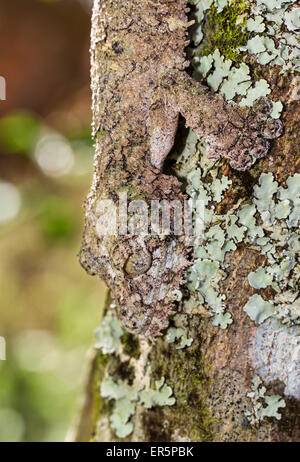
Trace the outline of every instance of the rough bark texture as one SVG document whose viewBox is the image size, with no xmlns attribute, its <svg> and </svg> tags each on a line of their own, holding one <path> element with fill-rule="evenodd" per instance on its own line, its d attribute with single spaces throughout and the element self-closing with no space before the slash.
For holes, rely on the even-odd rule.
<svg viewBox="0 0 300 462">
<path fill-rule="evenodd" d="M 299 415 L 299 401 L 294 397 L 284 395 L 285 383 L 279 380 L 267 381 L 267 393 L 282 395 L 287 405 L 281 411 L 282 419 L 268 418 L 251 427 L 243 413 L 252 405 L 247 395 L 251 390 L 251 380 L 256 372 L 253 358 L 258 328 L 242 308 L 255 292 L 248 281 L 249 273 L 264 265 L 266 260 L 258 251 L 241 242 L 234 251 L 226 254 L 226 277 L 220 283 L 221 293 L 225 295 L 227 307 L 233 318 L 233 323 L 225 330 L 212 325 L 211 316 L 201 308 L 197 297 L 186 289 L 170 325 L 185 329 L 194 342 L 188 347 L 178 350 L 175 343 L 167 343 L 166 338 L 162 337 L 152 343 L 127 333 L 121 337 L 122 349 L 109 355 L 99 351 L 94 370 L 94 428 L 91 438 L 97 441 L 252 441 L 298 441 L 300 436 Z M 291 98 L 293 75 L 280 73 L 279 67 L 264 67 L 252 62 L 253 69 L 267 80 L 272 90 L 272 98 L 284 103 L 282 118 L 285 133 L 272 144 L 271 151 L 265 158 L 259 160 L 248 172 L 238 172 L 232 169 L 226 160 L 219 167 L 219 172 L 231 179 L 232 184 L 221 203 L 216 205 L 216 211 L 220 213 L 229 210 L 240 201 L 252 199 L 253 188 L 262 173 L 272 172 L 279 185 L 285 185 L 287 178 L 300 171 L 299 144 L 299 102 Z M 110 420 L 115 404 L 115 399 L 106 400 L 104 391 L 101 396 L 101 381 L 109 376 L 117 383 L 119 379 L 131 387 L 141 390 L 148 387 L 154 390 L 154 382 L 164 377 L 176 400 L 176 404 L 163 406 L 153 405 L 147 407 L 142 399 L 133 399 L 135 408 L 129 420 L 133 426 L 129 435 L 124 438 L 118 438 L 115 431 L 116 427 Z M 174 157 L 180 155 L 186 138 L 186 131 L 180 124 L 173 151 Z M 261 291 L 267 300 L 274 297 L 274 293 L 270 287 Z M 113 311 L 108 302 L 104 310 Z M 206 24 L 206 34 L 212 33 Z"/>
</svg>

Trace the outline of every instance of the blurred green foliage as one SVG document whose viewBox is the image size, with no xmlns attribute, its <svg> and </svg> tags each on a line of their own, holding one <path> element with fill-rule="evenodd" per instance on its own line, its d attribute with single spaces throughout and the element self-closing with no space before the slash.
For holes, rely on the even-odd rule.
<svg viewBox="0 0 300 462">
<path fill-rule="evenodd" d="M 83 225 L 83 202 L 90 185 L 93 153 L 90 131 L 90 106 L 88 48 L 90 16 L 89 0 L 71 2 L 64 0 L 16 0 L 12 2 L 1 2 L 1 70 L 7 82 L 7 100 L 0 102 L 0 181 L 1 189 L 0 212 L 0 335 L 6 339 L 6 361 L 0 360 L 0 441 L 63 441 L 74 417 L 86 362 L 86 352 L 94 342 L 93 333 L 99 323 L 101 307 L 105 296 L 105 287 L 99 280 L 89 277 L 80 266 L 77 258 Z"/>
<path fill-rule="evenodd" d="M 0 119 L 0 143 L 2 148 L 7 152 L 25 153 L 30 154 L 37 140 L 40 128 L 40 120 L 32 112 L 22 110 L 18 111 L 15 111 Z"/>
<path fill-rule="evenodd" d="M 27 162 L 34 167 L 29 177 L 21 175 L 21 181 L 17 185 L 22 197 L 21 211 L 11 222 L 0 225 L 0 335 L 7 340 L 7 360 L 0 362 L 0 441 L 63 441 L 70 428 L 82 382 L 87 350 L 94 342 L 93 333 L 100 320 L 100 311 L 105 295 L 104 285 L 98 280 L 88 277 L 80 266 L 77 258 L 83 224 L 83 214 L 82 205 L 91 180 L 92 148 L 89 125 L 84 130 L 62 133 L 72 148 L 74 157 L 74 166 L 71 171 L 60 177 L 49 177 L 40 168 L 32 154 L 39 139 L 41 126 L 47 127 L 47 123 L 24 111 L 8 115 L 0 120 L 0 144 L 7 154 L 12 152 L 26 155 Z"/>
<path fill-rule="evenodd" d="M 71 235 L 76 226 L 76 217 L 74 210 L 70 209 L 70 204 L 66 203 L 66 200 L 59 196 L 49 195 L 44 198 L 39 207 L 37 218 L 39 224 L 42 232 L 49 238 L 57 239 Z"/>
</svg>

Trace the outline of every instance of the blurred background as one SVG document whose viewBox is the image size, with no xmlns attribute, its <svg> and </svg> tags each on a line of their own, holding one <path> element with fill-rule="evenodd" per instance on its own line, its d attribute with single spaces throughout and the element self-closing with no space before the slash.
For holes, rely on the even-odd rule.
<svg viewBox="0 0 300 462">
<path fill-rule="evenodd" d="M 0 360 L 0 441 L 63 441 L 74 416 L 83 378 L 86 352 L 94 342 L 93 333 L 100 321 L 100 308 L 105 295 L 104 286 L 97 280 L 87 276 L 80 266 L 77 258 L 83 224 L 83 202 L 91 180 L 93 151 L 90 133 L 89 44 L 91 4 L 90 0 L 0 0 L 0 75 L 6 82 L 6 100 L 0 100 L 0 335 L 6 339 L 6 360 Z"/>
</svg>

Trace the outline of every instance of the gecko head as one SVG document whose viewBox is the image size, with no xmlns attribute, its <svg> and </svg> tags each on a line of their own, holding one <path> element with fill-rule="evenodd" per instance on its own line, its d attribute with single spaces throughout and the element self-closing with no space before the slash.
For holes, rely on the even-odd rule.
<svg viewBox="0 0 300 462">
<path fill-rule="evenodd" d="M 167 326 L 168 315 L 172 312 L 174 302 L 174 293 L 183 282 L 185 269 L 188 265 L 187 257 L 188 249 L 176 236 L 142 235 L 133 236 L 129 235 L 123 236 L 100 236 L 95 233 L 86 233 L 81 253 L 81 263 L 90 274 L 97 275 L 106 282 L 111 291 L 112 297 L 116 303 L 119 318 L 125 329 L 137 335 L 154 338 Z"/>
<path fill-rule="evenodd" d="M 151 307 L 144 302 L 148 295 L 149 283 L 153 261 L 153 257 L 151 251 L 144 245 L 140 248 L 140 244 L 134 241 L 121 240 L 114 250 L 112 257 L 112 264 L 117 276 L 114 280 L 114 284 L 110 286 L 118 308 L 119 318 L 126 329 L 132 333 L 139 335 L 144 333 L 151 322 L 152 312 Z"/>
<path fill-rule="evenodd" d="M 167 326 L 167 319 L 172 310 L 174 303 L 174 293 L 183 281 L 183 276 L 187 263 L 185 250 L 171 238 L 164 240 L 154 236 L 142 239 L 121 239 L 111 254 L 111 263 L 113 271 L 106 281 L 110 288 L 117 307 L 119 318 L 125 328 L 132 333 L 146 337 L 151 337 L 156 335 Z"/>
</svg>

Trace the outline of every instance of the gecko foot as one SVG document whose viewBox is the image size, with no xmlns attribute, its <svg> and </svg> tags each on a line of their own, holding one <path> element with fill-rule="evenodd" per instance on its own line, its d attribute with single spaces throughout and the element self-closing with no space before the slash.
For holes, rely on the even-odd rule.
<svg viewBox="0 0 300 462">
<path fill-rule="evenodd" d="M 244 171 L 250 168 L 256 160 L 265 157 L 270 148 L 270 140 L 277 138 L 282 134 L 282 125 L 280 120 L 271 118 L 272 107 L 272 102 L 266 98 L 260 98 L 252 109 L 242 110 L 245 108 L 225 108 L 228 115 L 227 124 L 220 128 L 218 132 L 207 135 L 208 149 L 208 157 L 214 160 L 224 157 L 230 159 L 230 166 L 237 170 Z"/>
<path fill-rule="evenodd" d="M 242 171 L 249 169 L 256 159 L 264 157 L 270 148 L 270 144 L 267 140 L 275 139 L 281 135 L 282 131 L 281 122 L 272 118 L 271 113 L 273 109 L 272 101 L 267 98 L 261 98 L 254 104 L 253 108 L 248 108 L 236 106 L 226 103 L 221 95 L 212 93 L 209 89 L 194 80 L 184 72 L 178 71 L 173 71 L 166 74 L 161 81 L 169 93 L 175 107 L 179 110 L 186 120 L 186 125 L 192 128 L 199 138 L 205 137 L 207 142 L 207 155 L 210 160 L 217 160 L 222 157 L 229 159 L 231 166 L 235 169 Z"/>
</svg>

